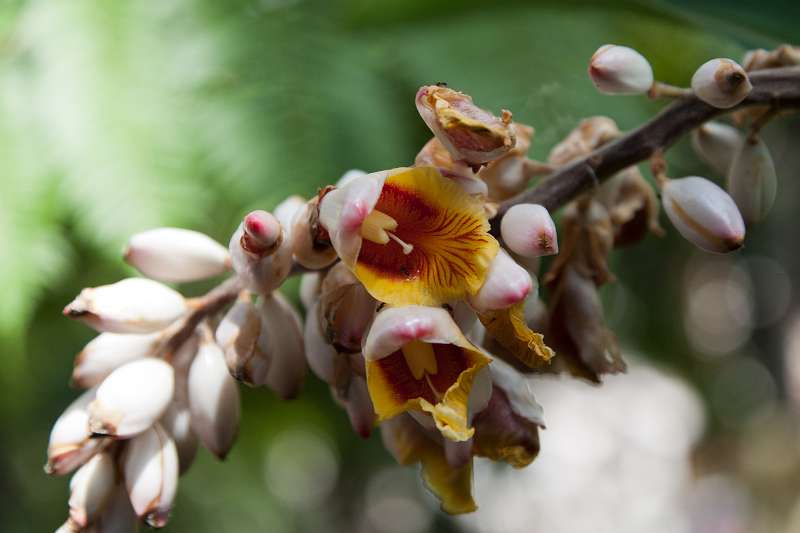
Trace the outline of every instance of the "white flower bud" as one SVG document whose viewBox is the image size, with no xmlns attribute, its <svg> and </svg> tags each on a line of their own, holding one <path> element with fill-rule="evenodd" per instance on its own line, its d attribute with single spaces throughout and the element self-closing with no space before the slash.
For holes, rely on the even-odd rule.
<svg viewBox="0 0 800 533">
<path fill-rule="evenodd" d="M 368 438 L 376 421 L 376 414 L 368 390 L 366 380 L 362 377 L 358 375 L 353 375 L 350 380 L 347 392 L 347 398 L 343 400 L 352 428 L 363 438 Z"/>
<path fill-rule="evenodd" d="M 171 437 L 175 443 L 176 448 L 179 460 L 179 475 L 185 473 L 194 461 L 198 446 L 198 440 L 191 427 L 191 412 L 187 403 L 173 401 L 159 422 Z"/>
<path fill-rule="evenodd" d="M 258 345 L 262 352 L 271 360 L 266 380 L 267 386 L 283 399 L 292 398 L 297 394 L 305 376 L 306 370 L 306 363 L 303 339 L 303 326 L 300 317 L 287 300 L 278 292 L 274 292 L 262 298 L 258 305 L 262 322 L 261 333 L 258 340 Z"/>
<path fill-rule="evenodd" d="M 321 276 L 319 272 L 311 272 L 303 274 L 301 277 L 299 292 L 300 300 L 305 310 L 308 311 L 319 297 L 320 296 Z"/>
<path fill-rule="evenodd" d="M 501 223 L 501 234 L 505 243 L 511 251 L 524 257 L 535 257 L 558 254 L 558 245 L 555 225 L 546 208 L 537 204 L 517 204 L 509 209 L 503 217 Z"/>
<path fill-rule="evenodd" d="M 320 322 L 318 319 L 318 303 L 315 302 L 308 310 L 304 326 L 304 341 L 306 356 L 310 367 L 316 376 L 327 383 L 331 385 L 335 383 L 336 375 L 335 367 L 337 354 L 336 350 L 324 337 L 320 327 Z"/>
<path fill-rule="evenodd" d="M 66 306 L 63 312 L 66 316 L 79 319 L 98 331 L 120 333 L 147 333 L 160 330 L 168 326 L 183 315 L 187 309 L 186 302 L 180 293 L 158 282 L 142 278 L 130 278 L 108 285 L 83 289 L 76 299 Z"/>
<path fill-rule="evenodd" d="M 762 220 L 774 203 L 777 186 L 777 178 L 774 164 L 767 146 L 760 138 L 746 140 L 741 146 L 731 166 L 727 186 L 729 192 L 739 209 L 745 222 L 749 224 Z"/>
<path fill-rule="evenodd" d="M 510 257 L 506 251 L 501 248 L 491 263 L 483 285 L 477 294 L 468 296 L 467 300 L 470 305 L 479 312 L 502 309 L 509 307 L 525 299 L 534 287 L 530 274 Z"/>
<path fill-rule="evenodd" d="M 254 304 L 250 300 L 250 295 L 248 294 L 235 302 L 218 326 L 215 335 L 217 345 L 222 348 L 229 371 L 234 378 L 251 386 L 260 386 L 265 384 L 270 364 L 269 356 L 258 347 L 258 339 L 262 328 L 260 315 Z"/>
<path fill-rule="evenodd" d="M 48 447 L 48 461 L 44 471 L 50 474 L 62 475 L 70 472 L 79 466 L 109 443 L 111 439 L 99 438 L 93 438 L 89 429 L 89 417 L 88 406 L 95 398 L 97 389 L 90 389 L 77 398 L 59 417 L 51 430 Z"/>
<path fill-rule="evenodd" d="M 261 294 L 269 293 L 280 285 L 289 274 L 292 264 L 292 254 L 288 239 L 282 226 L 274 216 L 264 211 L 255 211 L 248 214 L 232 236 L 229 245 L 233 268 L 248 290 Z"/>
<path fill-rule="evenodd" d="M 137 533 L 139 529 L 138 526 L 139 521 L 133 509 L 126 489 L 123 482 L 115 487 L 108 503 L 102 514 L 91 531 L 106 533 Z"/>
<path fill-rule="evenodd" d="M 147 429 L 162 416 L 173 397 L 174 387 L 174 371 L 172 366 L 160 359 L 145 358 L 130 362 L 114 370 L 102 383 L 98 388 L 96 398 L 89 406 L 89 424 L 91 432 L 122 438 L 129 438 Z"/>
<path fill-rule="evenodd" d="M 662 204 L 669 218 L 678 231 L 688 240 L 697 246 L 710 252 L 723 253 L 735 250 L 742 246 L 745 234 L 744 222 L 733 200 L 724 190 L 705 178 L 692 176 L 668 181 L 662 188 Z"/>
<path fill-rule="evenodd" d="M 652 68 L 647 59 L 635 50 L 628 47 L 608 44 L 601 47 L 593 54 L 588 69 L 589 76 L 599 91 L 606 94 L 639 94 L 646 93 L 652 86 L 654 79 Z"/>
<path fill-rule="evenodd" d="M 154 355 L 161 337 L 161 332 L 145 334 L 128 334 L 102 333 L 87 344 L 85 348 L 78 354 L 75 360 L 72 376 L 72 382 L 76 387 L 87 388 L 99 384 L 104 379 L 115 369 L 130 361 Z"/>
<path fill-rule="evenodd" d="M 113 493 L 116 477 L 116 471 L 114 461 L 109 453 L 101 452 L 93 457 L 75 473 L 70 482 L 70 496 L 69 500 L 70 520 L 80 528 L 85 528 L 97 520 Z"/>
<path fill-rule="evenodd" d="M 305 206 L 306 200 L 302 197 L 298 195 L 292 195 L 284 200 L 273 209 L 274 216 L 278 221 L 286 233 L 287 231 L 286 239 L 290 238 L 288 234 L 291 230 L 292 222 L 297 212 Z"/>
<path fill-rule="evenodd" d="M 711 168 L 720 174 L 727 175 L 734 158 L 742 145 L 743 139 L 739 131 L 732 126 L 719 122 L 708 122 L 693 130 L 691 136 L 693 149 Z"/>
<path fill-rule="evenodd" d="M 333 263 L 337 258 L 336 252 L 329 242 L 320 241 L 321 234 L 320 230 L 318 204 L 319 206 L 319 198 L 315 197 L 305 204 L 302 208 L 298 209 L 292 222 L 291 237 L 291 247 L 295 260 L 304 267 L 311 269 L 322 269 Z M 350 181 L 357 178 L 354 176 Z"/>
<path fill-rule="evenodd" d="M 149 526 L 158 528 L 166 525 L 176 492 L 179 472 L 178 457 L 174 441 L 158 423 L 129 441 L 126 445 L 122 459 L 122 464 L 126 486 L 132 506 L 137 516 L 144 519 Z"/>
<path fill-rule="evenodd" d="M 693 76 L 691 82 L 691 86 L 696 96 L 708 104 L 717 108 L 726 109 L 736 105 L 746 98 L 753 88 L 744 69 L 734 61 L 730 59 L 718 58 L 709 61 L 700 66 Z"/>
<path fill-rule="evenodd" d="M 222 351 L 211 339 L 203 338 L 198 351 L 191 366 L 188 381 L 188 391 L 192 428 L 204 446 L 222 460 L 227 455 L 233 445 L 238 431 L 240 414 L 240 400 L 237 384 L 228 371 Z"/>
<path fill-rule="evenodd" d="M 181 282 L 194 281 L 209 278 L 225 272 L 231 265 L 227 249 L 213 239 L 202 233 L 185 229 L 164 227 L 154 229 L 136 234 L 131 237 L 124 253 L 125 260 L 146 276 L 165 282 Z"/>
</svg>

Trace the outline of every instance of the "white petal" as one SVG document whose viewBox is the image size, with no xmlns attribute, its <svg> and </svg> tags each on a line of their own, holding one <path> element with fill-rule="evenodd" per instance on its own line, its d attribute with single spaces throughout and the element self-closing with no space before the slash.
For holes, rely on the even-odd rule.
<svg viewBox="0 0 800 533">
<path fill-rule="evenodd" d="M 96 398 L 89 406 L 89 425 L 93 433 L 105 434 L 121 438 L 131 437 L 147 429 L 162 416 L 173 397 L 174 387 L 174 371 L 172 366 L 160 359 L 146 358 L 127 363 L 113 371 L 98 388 Z"/>
<path fill-rule="evenodd" d="M 653 83 L 653 71 L 648 61 L 637 51 L 628 47 L 608 44 L 601 47 L 592 56 L 589 66 L 589 75 L 593 82 L 600 92 L 608 94 L 639 94 L 646 93 L 651 87 Z"/>
<path fill-rule="evenodd" d="M 490 400 L 492 392 L 492 376 L 490 368 L 496 360 L 494 358 L 489 367 L 482 368 L 475 376 L 469 396 L 468 403 L 469 423 L 471 424 L 474 416 L 486 408 Z"/>
<path fill-rule="evenodd" d="M 546 208 L 537 204 L 518 204 L 508 209 L 501 222 L 501 233 L 504 241 L 510 250 L 521 256 L 530 258 L 558 254 L 558 248 L 557 235 L 555 225 Z"/>
<path fill-rule="evenodd" d="M 234 378 L 251 386 L 265 385 L 270 362 L 269 354 L 263 352 L 258 345 L 258 340 L 262 327 L 259 311 L 247 295 L 234 303 L 220 323 L 215 333 L 216 343 L 222 348 L 229 371 Z"/>
<path fill-rule="evenodd" d="M 76 358 L 71 382 L 76 386 L 83 388 L 87 388 L 98 384 L 115 369 L 124 364 L 131 361 L 154 355 L 162 334 L 157 332 L 146 334 L 128 334 L 102 333 L 89 342 Z"/>
<path fill-rule="evenodd" d="M 189 371 L 188 388 L 192 428 L 204 446 L 221 459 L 227 455 L 233 445 L 238 431 L 240 414 L 240 401 L 237 383 L 230 375 L 221 349 L 211 340 L 203 339 Z"/>
<path fill-rule="evenodd" d="M 308 362 L 311 369 L 317 377 L 329 384 L 333 384 L 335 379 L 335 363 L 337 355 L 336 349 L 324 339 L 317 316 L 317 304 L 315 303 L 308 311 L 305 322 L 304 333 L 304 343 Z"/>
<path fill-rule="evenodd" d="M 158 282 L 142 278 L 128 278 L 113 284 L 92 288 L 83 289 L 77 298 L 65 307 L 63 314 L 81 320 L 97 330 L 119 333 L 149 333 L 165 328 L 183 315 L 187 310 L 184 298 L 176 291 Z"/>
<path fill-rule="evenodd" d="M 122 463 L 126 486 L 135 513 L 153 527 L 163 527 L 167 522 L 177 488 L 178 476 L 178 456 L 174 441 L 160 425 L 156 424 L 127 443 L 122 458 Z"/>
<path fill-rule="evenodd" d="M 518 415 L 541 426 L 544 426 L 543 409 L 535 400 L 531 378 L 522 374 L 503 361 L 495 358 L 489 366 L 493 383 L 505 392 L 513 411 Z"/>
<path fill-rule="evenodd" d="M 678 231 L 688 240 L 697 246 L 710 252 L 723 253 L 738 249 L 742 245 L 745 234 L 744 222 L 734 202 L 729 195 L 715 184 L 703 178 L 693 176 L 680 179 L 671 180 L 664 185 L 662 191 L 662 204 L 669 218 Z"/>
<path fill-rule="evenodd" d="M 51 430 L 48 447 L 48 462 L 45 467 L 45 471 L 52 474 L 61 475 L 68 473 L 82 464 L 109 443 L 109 439 L 93 438 L 89 429 L 89 417 L 88 406 L 96 397 L 96 387 L 85 392 L 74 401 L 59 417 Z"/>
<path fill-rule="evenodd" d="M 130 238 L 124 256 L 126 261 L 148 277 L 168 282 L 183 282 L 200 280 L 218 275 L 226 271 L 230 266 L 229 256 L 226 248 L 208 236 L 199 232 L 177 228 L 159 228 L 136 234 Z"/>
<path fill-rule="evenodd" d="M 718 58 L 709 61 L 700 66 L 693 76 L 691 82 L 692 89 L 697 97 L 712 106 L 719 108 L 726 109 L 734 106 L 741 102 L 753 89 L 745 70 L 732 59 Z"/>
<path fill-rule="evenodd" d="M 175 443 L 176 448 L 179 460 L 179 474 L 185 473 L 194 461 L 198 446 L 198 440 L 191 428 L 191 414 L 188 403 L 184 403 L 172 402 L 167 410 L 159 422 L 171 437 Z"/>
<path fill-rule="evenodd" d="M 352 169 L 345 172 L 339 179 L 336 183 L 336 187 L 342 187 L 346 185 L 356 178 L 363 176 L 367 174 L 365 171 L 357 169 Z"/>
<path fill-rule="evenodd" d="M 77 525 L 83 528 L 96 521 L 112 495 L 115 483 L 116 473 L 114 461 L 109 453 L 101 452 L 93 457 L 75 473 L 70 483 L 71 494 L 69 499 L 70 519 Z"/>
<path fill-rule="evenodd" d="M 277 291 L 262 298 L 259 304 L 259 310 L 261 314 L 262 327 L 258 342 L 260 349 L 271 358 L 271 361 L 266 380 L 267 386 L 283 399 L 293 398 L 298 392 L 306 373 L 306 362 L 303 339 L 303 326 L 300 317 L 284 296 Z"/>
<path fill-rule="evenodd" d="M 728 191 L 735 202 L 744 220 L 748 224 L 758 222 L 764 218 L 771 208 L 775 200 L 777 187 L 777 178 L 774 164 L 768 148 L 760 138 L 743 142 L 731 166 L 728 178 Z"/>
<path fill-rule="evenodd" d="M 430 343 L 455 344 L 464 347 L 471 347 L 446 309 L 413 305 L 404 307 L 388 308 L 378 313 L 365 340 L 364 351 L 365 360 L 378 360 L 391 354 L 413 340 L 419 340 Z"/>
<path fill-rule="evenodd" d="M 467 300 L 472 307 L 480 312 L 507 308 L 525 299 L 532 291 L 534 287 L 533 281 L 529 273 L 512 259 L 505 250 L 501 249 L 491 263 L 483 285 L 476 295 L 468 296 Z"/>
<path fill-rule="evenodd" d="M 321 285 L 321 276 L 319 272 L 310 272 L 302 275 L 301 277 L 299 293 L 301 302 L 305 310 L 307 311 L 311 308 L 313 304 L 318 298 Z"/>
<path fill-rule="evenodd" d="M 732 126 L 719 122 L 712 122 L 706 123 L 692 131 L 692 146 L 696 153 L 714 170 L 722 175 L 727 175 L 734 158 L 742 144 L 743 138 L 739 131 Z"/>
<path fill-rule="evenodd" d="M 305 199 L 298 195 L 292 195 L 276 206 L 273 210 L 273 214 L 287 233 L 287 237 L 289 239 L 293 220 L 299 210 L 303 208 L 306 203 Z"/>
</svg>

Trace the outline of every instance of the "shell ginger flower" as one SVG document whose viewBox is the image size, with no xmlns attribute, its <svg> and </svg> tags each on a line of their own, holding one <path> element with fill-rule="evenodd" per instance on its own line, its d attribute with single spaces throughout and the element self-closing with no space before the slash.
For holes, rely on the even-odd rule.
<svg viewBox="0 0 800 533">
<path fill-rule="evenodd" d="M 457 184 L 445 178 L 434 167 L 413 167 L 379 172 L 355 178 L 344 186 L 327 193 L 320 202 L 320 221 L 329 234 L 336 252 L 375 299 L 394 305 L 438 305 L 476 293 L 483 284 L 490 263 L 499 249 L 498 243 L 489 233 L 489 224 L 481 204 L 463 191 Z"/>
</svg>

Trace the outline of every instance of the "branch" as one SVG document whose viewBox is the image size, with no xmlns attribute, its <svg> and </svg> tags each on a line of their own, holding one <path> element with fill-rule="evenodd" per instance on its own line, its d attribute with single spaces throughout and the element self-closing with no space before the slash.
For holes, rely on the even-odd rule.
<svg viewBox="0 0 800 533">
<path fill-rule="evenodd" d="M 553 212 L 583 192 L 590 189 L 624 169 L 648 159 L 659 150 L 664 151 L 684 135 L 714 117 L 746 107 L 758 105 L 768 106 L 776 110 L 791 109 L 800 109 L 800 66 L 756 71 L 749 74 L 753 89 L 746 99 L 732 109 L 720 109 L 712 107 L 692 95 L 681 98 L 663 110 L 655 117 L 635 130 L 552 173 L 536 186 L 505 201 L 500 205 L 497 215 L 492 221 L 493 232 L 499 234 L 499 223 L 506 211 L 514 205 L 521 203 L 538 203 Z"/>
</svg>

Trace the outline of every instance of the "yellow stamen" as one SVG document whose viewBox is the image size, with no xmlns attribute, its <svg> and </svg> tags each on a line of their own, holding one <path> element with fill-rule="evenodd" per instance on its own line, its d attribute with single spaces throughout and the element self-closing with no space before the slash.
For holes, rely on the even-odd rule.
<svg viewBox="0 0 800 533">
<path fill-rule="evenodd" d="M 390 216 L 378 210 L 372 210 L 362 224 L 360 232 L 362 238 L 378 244 L 387 244 L 390 239 L 398 243 L 402 248 L 405 255 L 411 254 L 414 245 L 405 242 L 391 232 L 397 228 L 398 224 L 396 220 Z"/>
<path fill-rule="evenodd" d="M 430 344 L 418 340 L 414 340 L 402 347 L 402 352 L 414 378 L 418 380 L 422 378 L 426 373 L 431 375 L 436 374 L 438 370 L 433 348 Z"/>
</svg>

